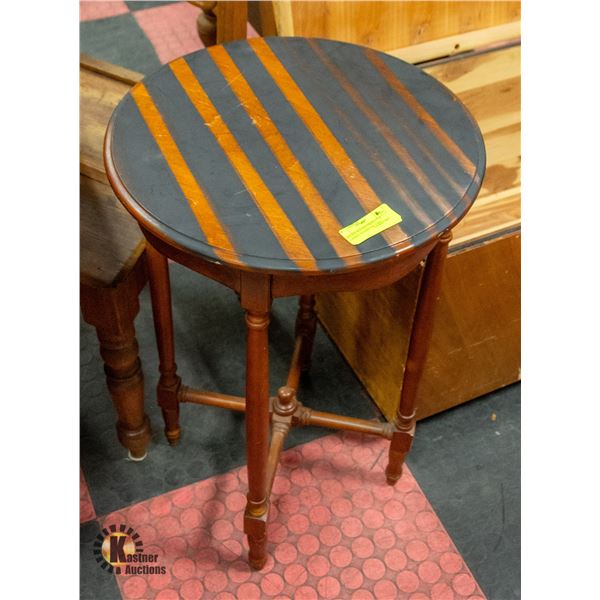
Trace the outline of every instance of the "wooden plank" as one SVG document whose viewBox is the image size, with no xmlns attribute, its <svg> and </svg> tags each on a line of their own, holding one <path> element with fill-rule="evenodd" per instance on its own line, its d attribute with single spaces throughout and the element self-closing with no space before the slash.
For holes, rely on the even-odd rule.
<svg viewBox="0 0 600 600">
<path fill-rule="evenodd" d="M 101 60 L 95 58 L 85 54 L 80 54 L 80 68 L 85 70 L 92 71 L 118 81 L 132 85 L 142 80 L 145 76 L 138 72 Z"/>
<path fill-rule="evenodd" d="M 263 37 L 271 36 L 275 36 L 278 34 L 273 5 L 274 2 L 262 0 L 250 0 L 248 3 L 248 20 L 256 31 Z"/>
<path fill-rule="evenodd" d="M 487 239 L 508 230 L 513 230 L 519 227 L 521 222 L 521 200 L 520 187 L 516 187 L 478 198 L 467 217 L 453 229 L 453 239 L 450 245 L 450 251 L 460 248 L 464 248 L 467 244 L 472 246 L 482 239 Z"/>
<path fill-rule="evenodd" d="M 130 84 L 117 79 L 112 78 L 107 70 L 90 69 L 86 68 L 80 68 L 80 172 L 99 181 L 106 181 L 102 154 L 103 140 L 108 122 L 113 111 L 120 100 L 130 88 Z M 104 61 L 95 61 L 99 63 Z"/>
<path fill-rule="evenodd" d="M 484 134 L 497 127 L 496 117 L 508 113 L 514 113 L 514 118 L 520 117 L 520 76 L 506 80 L 501 80 L 491 84 L 469 90 L 458 95 L 478 123 L 482 123 L 482 130 Z"/>
<path fill-rule="evenodd" d="M 482 196 L 488 193 L 493 193 L 520 184 L 521 179 L 520 170 L 520 142 L 521 132 L 520 123 L 493 132 L 484 137 L 489 160 L 485 178 L 482 187 Z"/>
<path fill-rule="evenodd" d="M 125 210 L 116 198 L 108 185 L 82 175 L 80 179 L 80 270 L 82 283 L 93 287 L 114 287 L 121 281 L 138 260 L 144 249 L 144 238 L 136 222 Z"/>
<path fill-rule="evenodd" d="M 290 3 L 293 17 L 293 35 L 328 38 L 355 43 L 386 51 L 396 51 L 407 46 L 417 45 L 463 33 L 520 21 L 520 2 L 491 1 L 483 2 L 459 1 L 362 1 L 338 2 L 316 1 L 295 1 Z M 443 56 L 453 50 L 456 43 L 466 44 L 465 48 L 470 48 L 468 41 L 452 40 L 450 47 L 447 40 L 436 52 L 442 52 L 436 56 Z M 417 53 L 413 52 L 414 60 L 426 60 L 435 57 L 430 50 L 424 53 L 421 48 Z M 500 32 L 507 39 L 518 37 L 517 28 L 509 29 Z M 477 39 L 478 44 L 494 39 L 482 34 Z"/>
<path fill-rule="evenodd" d="M 215 10 L 217 18 L 216 43 L 220 44 L 241 39 L 246 39 L 247 35 L 247 16 L 248 12 L 247 1 L 231 0 L 226 2 L 218 1 Z"/>
<path fill-rule="evenodd" d="M 521 122 L 520 105 L 520 68 L 521 48 L 517 46 L 428 68 L 424 70 L 443 83 L 457 95 L 475 117 L 484 135 L 492 131 Z"/>
<path fill-rule="evenodd" d="M 82 175 L 80 179 L 80 257 L 81 283 L 96 287 L 114 287 L 122 280 L 137 262 L 144 249 L 143 237 L 137 224 L 120 204 L 107 184 L 102 155 L 103 140 L 107 125 L 113 110 L 132 84 L 144 78 L 139 73 L 82 55 L 80 63 L 80 171 Z"/>
<path fill-rule="evenodd" d="M 504 49 L 466 57 L 460 59 L 423 68 L 423 70 L 447 86 L 456 94 L 460 94 L 469 90 L 483 87 L 504 80 L 520 77 L 521 69 L 521 46 L 517 45 Z"/>
<path fill-rule="evenodd" d="M 433 60 L 441 57 L 450 56 L 471 51 L 480 48 L 490 46 L 497 43 L 520 39 L 520 20 L 496 26 L 454 35 L 433 40 L 425 43 L 396 48 L 397 49 L 386 51 L 391 55 L 414 64 Z"/>
<path fill-rule="evenodd" d="M 487 169 L 480 193 L 473 207 L 455 230 L 454 238 L 450 246 L 451 251 L 468 243 L 475 244 L 482 240 L 520 226 L 520 186 L 521 180 L 520 151 L 520 47 L 513 47 L 425 69 L 454 91 L 474 115 L 484 134 L 487 157 Z"/>
<path fill-rule="evenodd" d="M 474 250 L 456 253 L 448 257 L 441 294 L 435 318 L 431 345 L 419 394 L 418 418 L 424 418 L 518 380 L 520 376 L 520 235 L 512 234 L 480 246 Z M 317 297 L 318 315 L 323 325 L 388 420 L 392 420 L 399 399 L 409 336 L 420 276 L 418 270 L 396 284 L 374 292 L 322 294 Z"/>
<path fill-rule="evenodd" d="M 294 18 L 292 10 L 292 2 L 289 0 L 273 0 L 272 5 L 274 18 L 278 36 L 295 36 Z"/>
</svg>

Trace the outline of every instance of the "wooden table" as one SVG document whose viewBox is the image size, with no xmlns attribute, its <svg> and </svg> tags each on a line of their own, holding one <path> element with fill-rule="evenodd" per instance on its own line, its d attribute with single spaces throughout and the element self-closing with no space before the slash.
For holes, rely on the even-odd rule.
<svg viewBox="0 0 600 600">
<path fill-rule="evenodd" d="M 485 153 L 480 130 L 459 100 L 430 76 L 400 60 L 366 48 L 332 41 L 297 38 L 269 38 L 236 42 L 203 50 L 173 61 L 132 88 L 115 110 L 106 134 L 105 160 L 109 182 L 128 211 L 137 219 L 148 242 L 147 256 L 160 364 L 158 395 L 168 440 L 175 444 L 180 437 L 179 402 L 216 405 L 245 412 L 249 490 L 245 518 L 250 564 L 259 569 L 266 561 L 266 522 L 271 488 L 285 436 L 292 425 L 306 424 L 371 433 L 391 439 L 387 483 L 397 482 L 414 435 L 416 394 L 431 331 L 432 317 L 452 227 L 464 216 L 477 195 L 485 169 Z M 310 410 L 296 399 L 301 370 L 308 369 L 316 324 L 314 292 L 371 289 L 390 284 L 406 275 L 427 258 L 412 331 L 401 399 L 394 424 L 372 422 Z M 176 371 L 167 257 L 236 291 L 246 315 L 247 333 L 246 395 L 241 398 L 185 387 Z M 294 352 L 287 382 L 270 401 L 268 385 L 268 323 L 273 298 L 300 295 Z M 354 246 L 339 231 L 385 204 L 401 216 L 401 221 Z"/>
</svg>

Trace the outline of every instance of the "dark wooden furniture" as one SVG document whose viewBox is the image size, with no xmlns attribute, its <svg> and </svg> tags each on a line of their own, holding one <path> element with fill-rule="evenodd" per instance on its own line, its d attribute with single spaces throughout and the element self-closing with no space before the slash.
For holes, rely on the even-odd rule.
<svg viewBox="0 0 600 600">
<path fill-rule="evenodd" d="M 119 441 L 127 448 L 132 459 L 140 460 L 145 457 L 151 434 L 150 423 L 144 411 L 144 395 L 143 378 L 134 327 L 134 319 L 139 309 L 138 295 L 147 280 L 144 238 L 136 224 L 115 197 L 106 180 L 102 158 L 102 142 L 108 121 L 115 106 L 133 82 L 141 80 L 140 74 L 82 56 L 80 71 L 80 301 L 83 319 L 96 328 L 105 368 L 107 383 L 117 414 L 117 433 Z"/>
<path fill-rule="evenodd" d="M 473 119 L 453 94 L 419 69 L 387 55 L 358 46 L 322 40 L 268 38 L 216 46 L 173 61 L 133 87 L 115 110 L 106 134 L 105 159 L 108 178 L 118 198 L 139 223 L 146 238 L 149 273 L 160 364 L 158 398 L 165 420 L 166 437 L 174 444 L 180 438 L 179 403 L 211 404 L 245 412 L 249 489 L 245 520 L 251 566 L 259 569 L 266 560 L 266 522 L 271 486 L 285 435 L 292 425 L 306 424 L 371 433 L 391 439 L 387 479 L 391 485 L 398 480 L 414 434 L 417 389 L 425 361 L 435 305 L 452 227 L 463 217 L 477 196 L 485 168 L 485 153 L 481 134 Z M 301 371 L 307 368 L 316 324 L 314 292 L 372 289 L 388 285 L 410 273 L 426 259 L 411 337 L 402 396 L 393 425 L 308 410 L 296 398 Z M 225 285 L 238 294 L 247 322 L 247 359 L 245 399 L 183 386 L 175 365 L 167 257 Z M 295 347 L 287 382 L 270 401 L 268 385 L 268 323 L 273 298 L 300 295 Z M 385 203 L 401 215 L 403 220 L 355 246 L 347 242 L 338 231 Z"/>
</svg>

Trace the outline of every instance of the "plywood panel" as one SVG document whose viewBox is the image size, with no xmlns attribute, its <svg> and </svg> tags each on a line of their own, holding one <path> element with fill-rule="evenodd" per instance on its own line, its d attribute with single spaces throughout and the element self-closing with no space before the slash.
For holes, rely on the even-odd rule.
<svg viewBox="0 0 600 600">
<path fill-rule="evenodd" d="M 275 3 L 291 8 L 293 19 L 293 34 L 300 36 L 321 37 L 356 43 L 382 50 L 393 50 L 398 48 L 460 33 L 520 20 L 520 2 L 489 1 L 485 2 L 461 2 L 421 1 L 377 2 L 361 1 L 355 2 L 296 1 Z M 287 31 L 280 31 L 279 35 L 290 35 Z"/>
<path fill-rule="evenodd" d="M 426 417 L 518 380 L 520 374 L 520 236 L 516 233 L 448 257 L 440 300 L 438 304 L 430 349 L 419 394 L 418 419 Z M 410 331 L 421 272 L 415 272 L 401 282 L 375 292 L 324 294 L 318 296 L 318 311 L 320 320 L 388 420 L 392 420 L 399 400 Z"/>
</svg>

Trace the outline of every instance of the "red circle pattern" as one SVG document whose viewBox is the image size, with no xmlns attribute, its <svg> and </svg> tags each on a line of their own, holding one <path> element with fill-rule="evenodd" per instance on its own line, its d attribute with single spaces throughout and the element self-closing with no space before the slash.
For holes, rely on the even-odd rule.
<svg viewBox="0 0 600 600">
<path fill-rule="evenodd" d="M 267 529 L 269 559 L 261 571 L 252 571 L 247 564 L 247 542 L 243 533 L 243 515 L 247 482 L 246 467 L 174 491 L 108 515 L 102 526 L 125 523 L 136 529 L 147 548 L 159 554 L 157 565 L 166 567 L 166 574 L 138 575 L 118 575 L 117 580 L 124 599 L 166 600 L 178 598 L 185 600 L 237 598 L 247 600 L 266 598 L 304 600 L 347 598 L 355 600 L 400 598 L 446 600 L 464 600 L 485 597 L 407 467 L 394 488 L 385 484 L 388 441 L 352 433 L 343 433 L 324 437 L 284 453 L 275 480 Z"/>
</svg>

